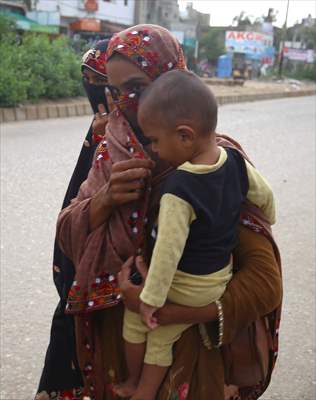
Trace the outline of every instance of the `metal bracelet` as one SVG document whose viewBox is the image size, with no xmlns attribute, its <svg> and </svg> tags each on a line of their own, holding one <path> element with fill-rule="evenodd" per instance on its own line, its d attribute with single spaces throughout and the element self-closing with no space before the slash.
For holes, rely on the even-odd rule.
<svg viewBox="0 0 316 400">
<path fill-rule="evenodd" d="M 222 345 L 224 330 L 224 316 L 222 304 L 220 300 L 216 300 L 215 303 L 217 307 L 218 317 L 218 343 L 213 347 L 218 348 L 222 346 Z"/>
</svg>

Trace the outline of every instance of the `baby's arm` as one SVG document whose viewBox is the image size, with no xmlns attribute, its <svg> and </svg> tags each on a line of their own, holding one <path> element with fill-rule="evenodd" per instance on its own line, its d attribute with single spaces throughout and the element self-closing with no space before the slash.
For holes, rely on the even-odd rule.
<svg viewBox="0 0 316 400">
<path fill-rule="evenodd" d="M 257 169 L 252 166 L 249 162 L 245 160 L 246 165 L 249 184 L 249 189 L 247 195 L 247 199 L 260 208 L 263 212 L 271 225 L 275 223 L 276 218 L 275 211 L 275 205 L 274 198 L 272 190 L 270 186 L 263 176 L 259 173 Z"/>
<path fill-rule="evenodd" d="M 143 289 L 140 296 L 142 302 L 157 309 L 163 306 L 166 300 L 176 270 L 184 249 L 187 238 L 189 234 L 190 225 L 196 217 L 193 209 L 189 203 L 173 194 L 167 193 L 162 196 L 160 204 L 160 208 L 158 220 L 158 233 L 147 278 Z"/>
</svg>

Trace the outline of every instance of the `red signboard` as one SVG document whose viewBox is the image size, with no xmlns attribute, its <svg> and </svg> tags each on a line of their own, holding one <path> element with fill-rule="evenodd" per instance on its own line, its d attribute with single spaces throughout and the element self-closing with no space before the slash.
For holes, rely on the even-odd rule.
<svg viewBox="0 0 316 400">
<path fill-rule="evenodd" d="M 70 24 L 70 27 L 72 31 L 85 31 L 100 32 L 101 30 L 101 21 L 97 19 L 91 18 L 82 18 Z"/>
<path fill-rule="evenodd" d="M 87 11 L 90 12 L 94 12 L 98 10 L 98 4 L 97 0 L 85 0 L 84 2 L 84 6 Z"/>
</svg>

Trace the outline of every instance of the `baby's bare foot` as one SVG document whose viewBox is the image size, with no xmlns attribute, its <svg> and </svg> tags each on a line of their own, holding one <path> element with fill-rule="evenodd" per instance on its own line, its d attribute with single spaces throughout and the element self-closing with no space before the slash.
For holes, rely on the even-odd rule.
<svg viewBox="0 0 316 400">
<path fill-rule="evenodd" d="M 113 389 L 114 393 L 123 398 L 127 398 L 132 396 L 135 394 L 137 387 L 137 386 L 135 383 L 128 380 L 125 382 L 123 382 L 117 385 L 115 385 Z"/>
</svg>

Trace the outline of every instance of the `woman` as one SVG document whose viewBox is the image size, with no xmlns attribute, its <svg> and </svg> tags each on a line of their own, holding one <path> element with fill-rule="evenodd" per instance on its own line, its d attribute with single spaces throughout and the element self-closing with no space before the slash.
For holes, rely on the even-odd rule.
<svg viewBox="0 0 316 400">
<path fill-rule="evenodd" d="M 163 28 L 151 25 L 141 25 L 125 30 L 111 39 L 107 53 L 107 69 L 110 89 L 116 108 L 109 116 L 106 135 L 97 148 L 92 167 L 76 198 L 58 217 L 57 236 L 62 249 L 73 262 L 76 270 L 75 280 L 69 292 L 67 304 L 67 313 L 75 315 L 75 324 L 77 351 L 80 367 L 83 374 L 85 394 L 98 400 L 115 398 L 112 391 L 113 384 L 124 379 L 125 375 L 121 333 L 122 311 L 122 292 L 127 307 L 137 310 L 139 288 L 129 282 L 130 273 L 135 272 L 132 257 L 141 250 L 149 261 L 152 245 L 152 233 L 158 210 L 160 186 L 172 169 L 158 160 L 154 163 L 150 148 L 137 125 L 137 100 L 142 90 L 163 72 L 176 68 L 185 68 L 181 48 L 171 34 Z M 241 384 L 240 394 L 243 399 L 255 399 L 264 391 L 270 377 L 274 359 L 265 360 L 269 365 L 268 372 L 266 363 L 252 363 L 256 376 L 250 376 L 247 362 L 241 358 L 236 371 L 236 351 L 248 337 L 255 338 L 249 331 L 256 328 L 261 332 L 267 325 L 269 332 L 265 332 L 264 338 L 275 339 L 279 306 L 281 301 L 281 281 L 276 248 L 258 210 L 253 210 L 251 218 L 248 206 L 242 218 L 242 224 L 256 228 L 257 234 L 241 226 L 240 233 L 240 243 L 236 251 L 236 272 L 221 301 L 198 310 L 170 305 L 166 305 L 159 314 L 160 323 L 180 322 L 201 323 L 202 341 L 197 325 L 186 331 L 176 345 L 174 362 L 157 397 L 161 400 L 181 399 L 224 400 L 224 382 Z M 218 136 L 219 144 L 239 148 L 238 144 L 224 137 Z M 266 324 L 253 326 L 252 322 L 269 313 Z M 226 399 L 237 390 L 230 386 L 225 393 Z M 232 345 L 223 347 L 223 355 L 217 347 L 228 342 Z M 119 276 L 121 291 L 118 285 L 117 274 L 122 270 Z M 239 339 L 238 347 L 232 344 Z M 250 354 L 242 353 L 252 358 L 254 353 Z"/>
<path fill-rule="evenodd" d="M 82 382 L 81 374 L 78 365 L 75 348 L 75 341 L 73 317 L 64 313 L 68 292 L 74 278 L 75 271 L 72 262 L 64 255 L 55 240 L 53 263 L 53 273 L 54 281 L 60 300 L 53 317 L 50 342 L 47 350 L 45 362 L 36 397 L 39 400 L 56 397 L 61 400 L 67 396 L 69 400 L 74 400 L 80 397 Z M 82 182 L 86 179 L 99 138 L 100 128 L 104 131 L 104 124 L 108 118 L 100 113 L 106 113 L 107 106 L 104 89 L 107 82 L 107 77 L 105 67 L 105 59 L 108 40 L 102 40 L 96 44 L 95 48 L 88 51 L 83 57 L 82 64 L 83 84 L 92 108 L 96 116 L 87 134 L 65 196 L 62 207 L 65 208 L 76 195 Z"/>
</svg>

